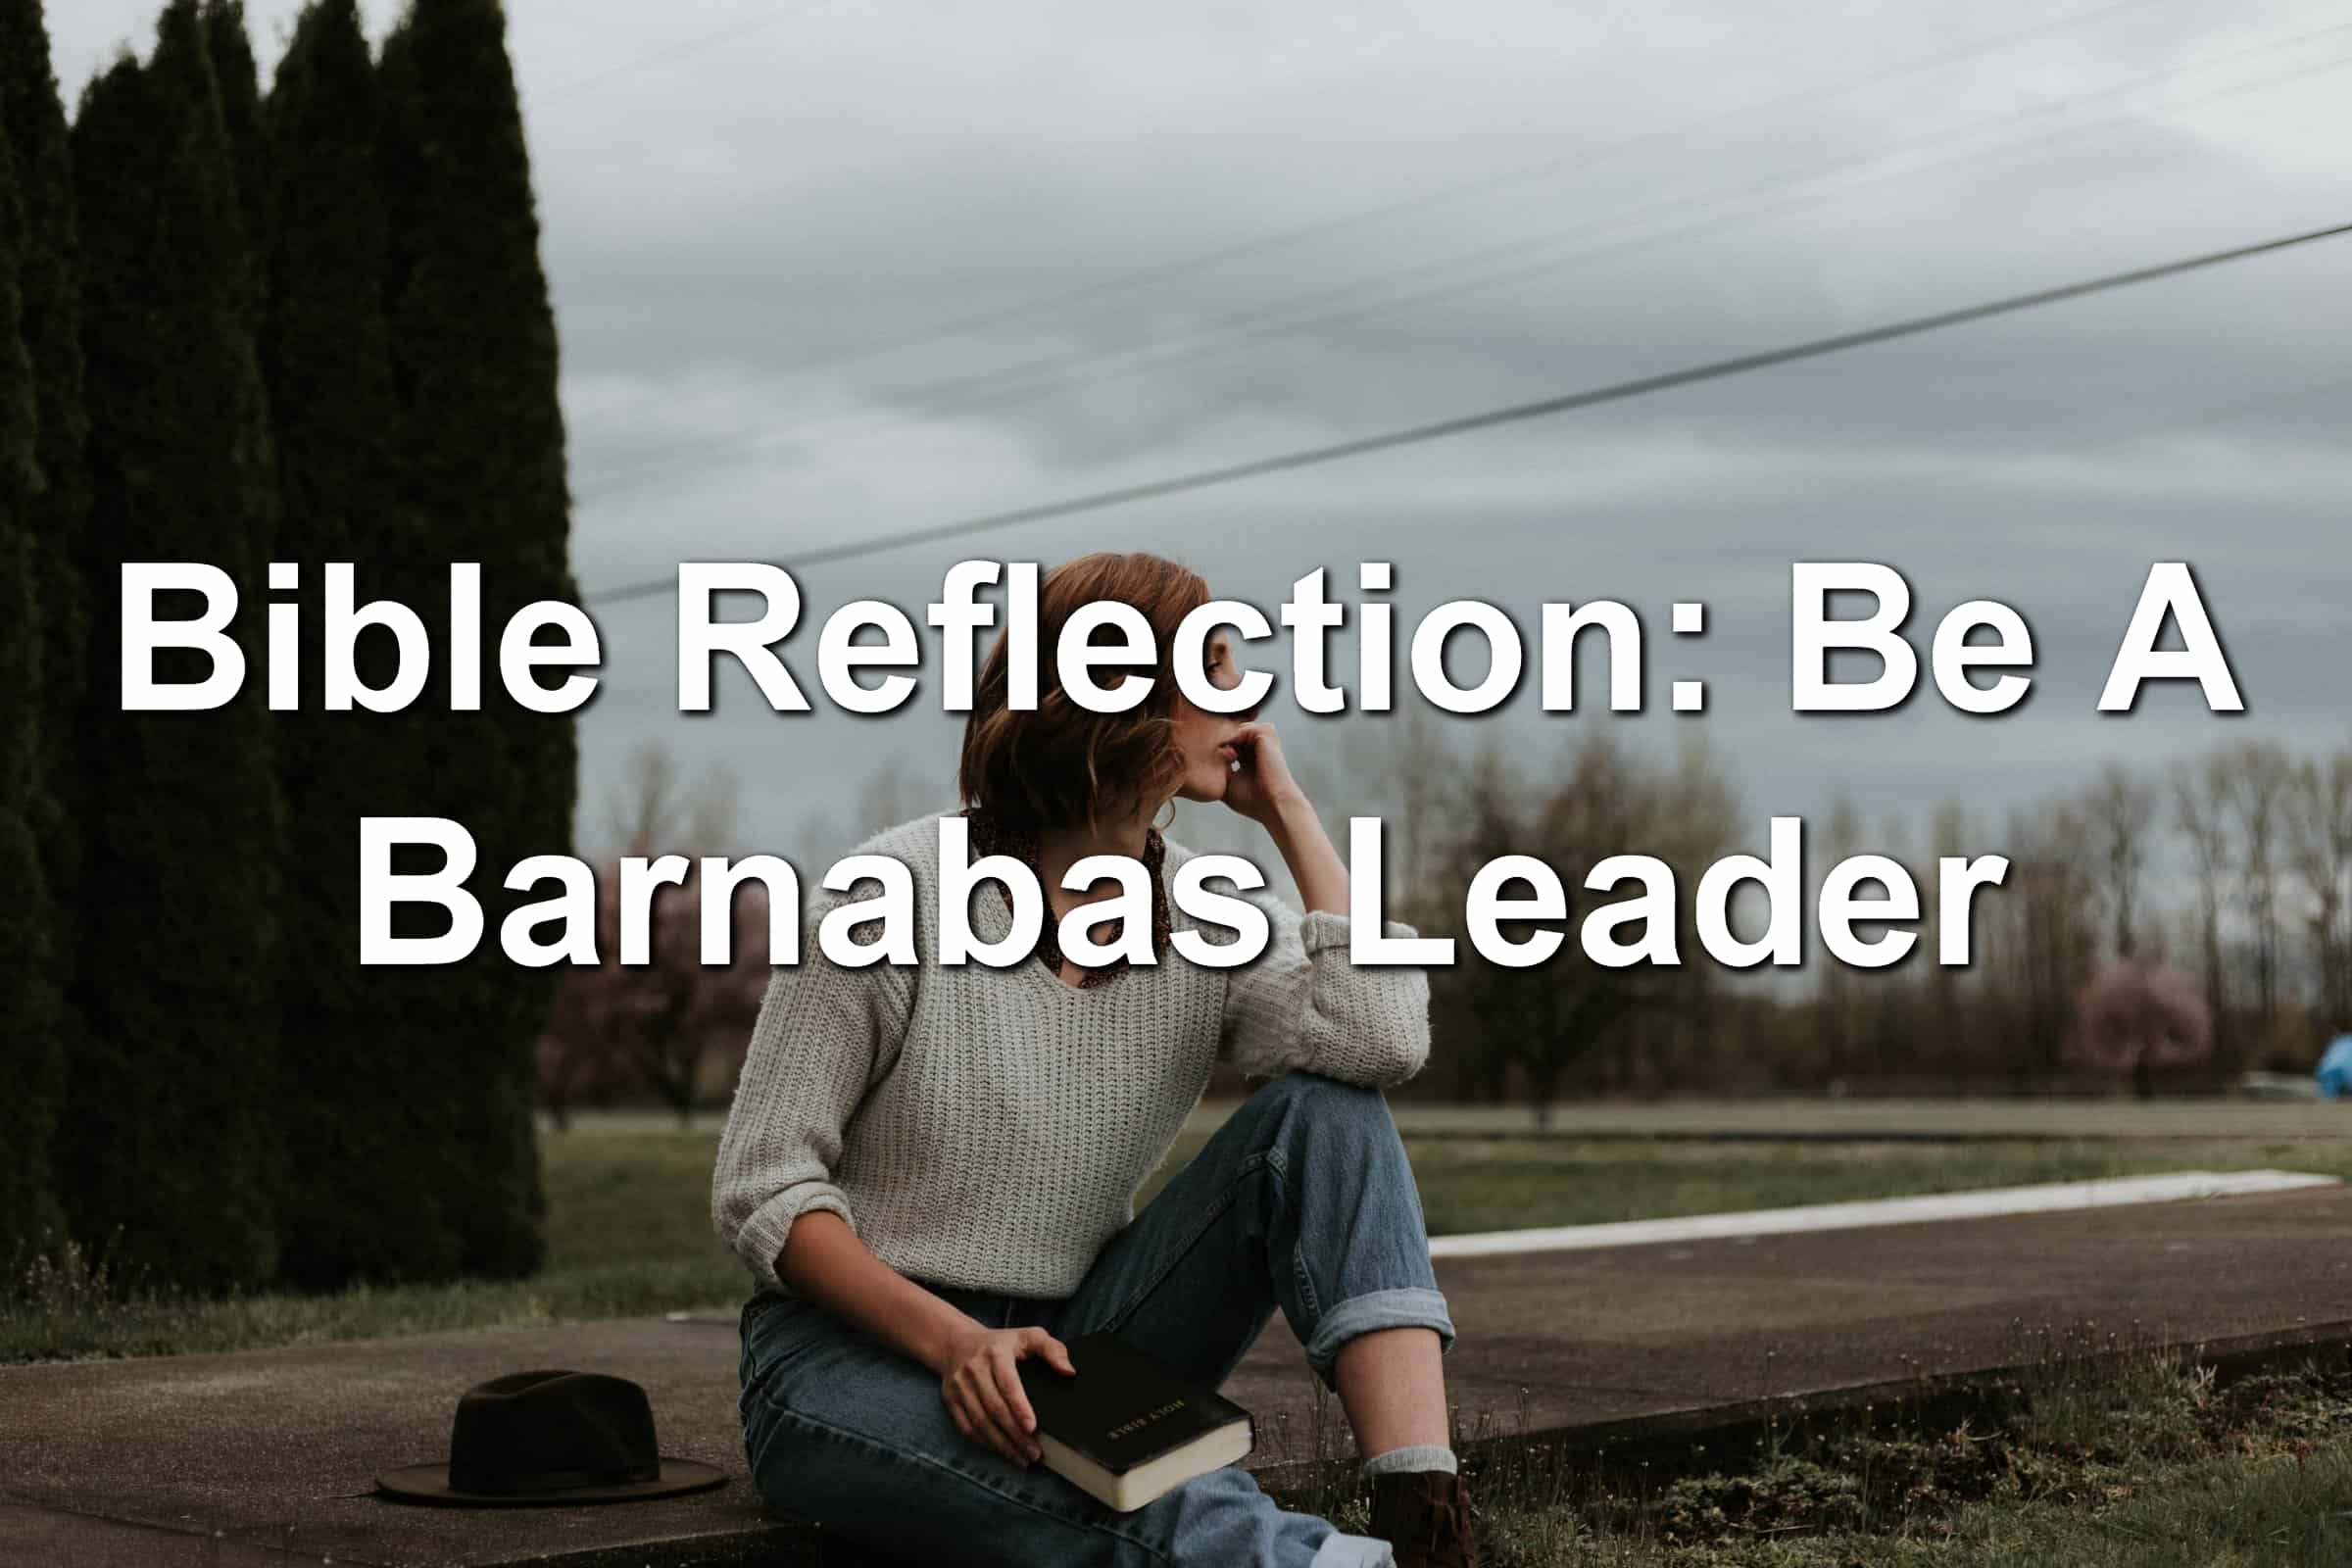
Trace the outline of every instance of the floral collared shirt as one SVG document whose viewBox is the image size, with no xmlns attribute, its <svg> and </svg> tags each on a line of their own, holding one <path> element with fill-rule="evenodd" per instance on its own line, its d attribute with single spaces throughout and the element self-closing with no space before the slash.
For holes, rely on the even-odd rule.
<svg viewBox="0 0 2352 1568">
<path fill-rule="evenodd" d="M 1022 862 L 1038 877 L 1041 894 L 1047 890 L 1039 863 L 1040 847 L 1036 833 L 1009 824 L 982 808 L 966 807 L 962 813 L 970 824 L 970 852 L 975 859 L 988 855 L 1006 855 Z M 1152 942 L 1154 955 L 1164 955 L 1171 945 L 1172 921 L 1163 873 L 1165 842 L 1157 827 L 1149 827 L 1141 861 L 1150 879 L 1152 894 Z M 1059 984 L 1063 958 L 1049 900 L 1048 914 L 1042 923 L 1035 955 Z M 1103 964 L 1080 967 L 1079 989 L 1094 988 L 1115 979 L 1129 967 L 1129 960 L 1123 952 Z M 1009 912 L 1011 906 L 1010 891 L 999 883 L 998 890 Z"/>
</svg>

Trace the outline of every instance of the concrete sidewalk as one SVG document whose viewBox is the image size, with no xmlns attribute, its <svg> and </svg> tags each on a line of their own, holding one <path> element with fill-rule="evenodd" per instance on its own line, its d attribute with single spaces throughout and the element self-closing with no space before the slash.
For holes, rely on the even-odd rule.
<svg viewBox="0 0 2352 1568">
<path fill-rule="evenodd" d="M 530 1561 L 640 1565 L 817 1562 L 820 1546 L 810 1531 L 766 1517 L 745 1481 L 734 1407 L 736 1343 L 730 1316 L 640 1319 L 541 1330 L 429 1336 L 276 1351 L 0 1369 L 0 1559 L 90 1568 L 320 1562 L 453 1568 Z M 2015 1365 L 2039 1355 L 2044 1333 L 2187 1343 L 2340 1326 L 2352 1338 L 2352 1192 L 2338 1189 L 2116 1209 L 1444 1261 L 1437 1266 L 1462 1337 L 1446 1365 L 1466 1435 L 1518 1431 L 1523 1395 L 1528 1428 L 1587 1430 L 1603 1423 L 1679 1420 L 1724 1404 Z M 650 1389 L 665 1452 L 725 1466 L 736 1479 L 717 1494 L 598 1509 L 452 1510 L 397 1504 L 371 1494 L 374 1472 L 445 1453 L 451 1409 L 466 1386 L 510 1370 L 558 1366 L 620 1372 Z M 1312 1386 L 1288 1328 L 1277 1318 L 1225 1390 L 1259 1415 L 1258 1466 L 1305 1456 Z M 824 1563 L 852 1561 L 835 1544 Z"/>
<path fill-rule="evenodd" d="M 2338 1187 L 2273 1196 L 1576 1251 L 1440 1259 L 1437 1267 L 1462 1338 L 1446 1361 L 1449 1391 L 1472 1437 L 1480 1412 L 1513 1432 L 1524 1388 L 1528 1430 L 1574 1428 L 1746 1401 L 2019 1365 L 2042 1354 L 2045 1339 L 2091 1327 L 2092 1334 L 2171 1344 L 2251 1337 L 2352 1321 L 2352 1190 Z M 1225 1391 L 1260 1414 L 1301 1408 L 1298 1344 L 1277 1317 Z"/>
</svg>

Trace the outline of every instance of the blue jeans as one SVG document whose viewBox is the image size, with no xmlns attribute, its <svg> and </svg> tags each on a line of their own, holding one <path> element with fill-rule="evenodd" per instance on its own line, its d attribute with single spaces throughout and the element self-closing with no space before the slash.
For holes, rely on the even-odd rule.
<svg viewBox="0 0 2352 1568">
<path fill-rule="evenodd" d="M 957 1431 L 933 1373 L 812 1301 L 762 1290 L 742 1310 L 741 1407 L 751 1475 L 767 1502 L 871 1549 L 928 1563 L 1249 1568 L 1375 1568 L 1392 1560 L 1386 1544 L 1339 1531 L 1323 1517 L 1281 1509 L 1239 1465 L 1204 1474 L 1133 1512 L 1114 1512 L 1042 1465 L 1018 1465 Z M 1455 1333 L 1430 1264 L 1423 1213 L 1396 1126 L 1380 1092 L 1296 1071 L 1258 1088 L 1147 1208 L 1105 1246 L 1073 1295 L 1058 1300 L 932 1288 L 987 1327 L 1042 1326 L 1059 1338 L 1110 1331 L 1210 1388 L 1221 1386 L 1278 1306 L 1325 1384 L 1342 1344 L 1365 1332 L 1398 1326 L 1429 1326 L 1449 1348 Z"/>
</svg>

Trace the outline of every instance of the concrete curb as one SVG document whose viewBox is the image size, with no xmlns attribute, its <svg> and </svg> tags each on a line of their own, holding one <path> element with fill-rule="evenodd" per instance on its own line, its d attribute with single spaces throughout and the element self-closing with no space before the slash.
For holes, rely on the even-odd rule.
<svg viewBox="0 0 2352 1568">
<path fill-rule="evenodd" d="M 2020 1186 L 1641 1220 L 1441 1236 L 1431 1241 L 1432 1258 L 1589 1250 L 1891 1226 L 1956 1220 L 2072 1212 L 2142 1204 L 2274 1194 L 2342 1186 L 2337 1177 L 2275 1170 L 2194 1171 Z"/>
</svg>

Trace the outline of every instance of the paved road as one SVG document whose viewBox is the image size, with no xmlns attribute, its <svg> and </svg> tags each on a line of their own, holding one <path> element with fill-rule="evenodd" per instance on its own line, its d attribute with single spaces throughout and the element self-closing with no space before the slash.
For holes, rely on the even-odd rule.
<svg viewBox="0 0 2352 1568">
<path fill-rule="evenodd" d="M 0 1370 L 0 1558 L 93 1568 L 208 1563 L 486 1564 L 626 1547 L 628 1563 L 806 1560 L 808 1540 L 761 1517 L 744 1482 L 734 1418 L 735 1345 L 731 1322 L 636 1320 L 552 1329 L 436 1336 L 275 1351 Z M 2327 1191 L 2097 1211 L 1563 1253 L 1449 1259 L 1438 1267 L 1461 1332 L 1448 1376 L 1469 1433 L 1514 1431 L 1523 1388 L 1533 1428 L 1570 1427 L 2032 1361 L 2045 1333 L 2195 1341 L 2352 1322 L 2352 1191 Z M 739 1479 L 718 1494 L 626 1507 L 460 1512 L 396 1505 L 368 1494 L 375 1471 L 445 1452 L 449 1413 L 466 1386 L 507 1371 L 544 1365 L 614 1370 L 649 1386 L 667 1452 L 727 1466 Z M 1260 1415 L 1262 1464 L 1301 1456 L 1312 1387 L 1288 1329 L 1277 1318 L 1226 1390 Z"/>
</svg>

